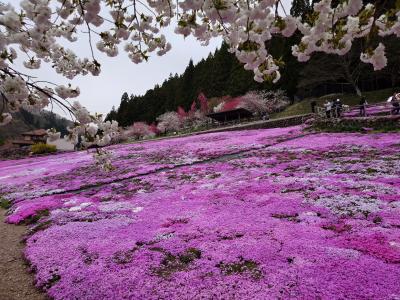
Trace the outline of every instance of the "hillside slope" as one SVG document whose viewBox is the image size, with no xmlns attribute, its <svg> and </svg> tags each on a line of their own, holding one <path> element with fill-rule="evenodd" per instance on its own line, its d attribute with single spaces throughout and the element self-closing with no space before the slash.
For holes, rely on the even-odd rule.
<svg viewBox="0 0 400 300">
<path fill-rule="evenodd" d="M 278 118 L 311 113 L 311 101 L 314 100 L 317 102 L 317 105 L 322 107 L 325 101 L 340 98 L 343 104 L 347 105 L 352 106 L 358 105 L 360 99 L 357 95 L 353 94 L 331 94 L 316 98 L 308 98 L 289 106 L 283 111 L 275 114 L 270 117 L 274 118 Z M 387 98 L 393 94 L 393 88 L 388 88 L 390 89 L 385 89 L 367 92 L 362 93 L 366 98 L 368 103 L 371 104 L 382 102 L 387 100 Z M 397 89 L 400 90 L 400 88 Z"/>
<path fill-rule="evenodd" d="M 0 140 L 4 140 L 16 137 L 22 133 L 28 131 L 41 128 L 47 129 L 54 128 L 63 134 L 67 134 L 67 127 L 71 125 L 72 122 L 52 112 L 45 110 L 39 113 L 33 113 L 23 110 L 13 114 L 13 120 L 8 124 L 4 126 L 0 126 Z M 2 107 L 2 103 L 0 101 L 0 111 Z"/>
</svg>

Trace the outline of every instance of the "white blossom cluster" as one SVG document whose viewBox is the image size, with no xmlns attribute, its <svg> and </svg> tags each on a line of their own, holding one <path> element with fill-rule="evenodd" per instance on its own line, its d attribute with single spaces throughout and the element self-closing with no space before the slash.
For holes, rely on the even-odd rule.
<svg viewBox="0 0 400 300">
<path fill-rule="evenodd" d="M 47 132 L 47 137 L 48 141 L 53 142 L 59 140 L 61 137 L 61 133 L 56 131 L 53 127 L 52 129 L 48 129 Z"/>
<path fill-rule="evenodd" d="M 299 61 L 307 61 L 313 52 L 322 52 L 341 55 L 345 54 L 351 49 L 353 41 L 358 38 L 369 37 L 376 31 L 380 37 L 391 35 L 395 35 L 400 38 L 400 14 L 398 6 L 386 11 L 382 16 L 376 16 L 376 7 L 372 4 L 363 5 L 363 0 L 353 0 L 341 1 L 336 7 L 332 7 L 332 0 L 323 0 L 314 4 L 313 18 L 308 22 L 297 22 L 297 27 L 303 36 L 299 45 L 293 46 L 292 51 L 293 55 L 297 57 Z M 375 49 L 370 45 L 365 52 L 361 54 L 361 61 L 372 64 L 375 70 L 379 70 L 385 67 L 387 63 L 385 55 L 385 46 L 380 43 Z"/>
<path fill-rule="evenodd" d="M 71 80 L 78 75 L 98 75 L 101 67 L 95 56 L 95 48 L 111 57 L 117 56 L 122 48 L 135 64 L 148 59 L 152 52 L 162 56 L 172 48 L 162 33 L 163 28 L 170 25 L 172 18 L 177 18 L 178 24 L 175 32 L 185 36 L 192 35 L 206 45 L 212 37 L 222 36 L 247 70 L 252 70 L 256 81 L 278 81 L 280 77 L 279 66 L 281 62 L 268 52 L 267 43 L 274 35 L 289 37 L 297 31 L 302 35 L 301 42 L 293 47 L 292 51 L 299 61 L 307 61 L 314 52 L 324 52 L 342 55 L 349 51 L 354 40 L 362 37 L 395 35 L 400 38 L 400 8 L 394 4 L 390 9 L 379 10 L 372 4 L 364 5 L 362 0 L 344 0 L 332 5 L 332 0 L 322 0 L 314 4 L 312 13 L 303 20 L 290 15 L 280 16 L 278 7 L 283 5 L 279 0 L 179 0 L 175 2 L 160 0 L 21 0 L 18 8 L 8 4 L 0 3 L 0 95 L 9 112 L 16 111 L 22 107 L 27 108 L 41 109 L 53 102 L 68 106 L 64 100 L 79 95 L 79 88 L 64 86 L 49 88 L 24 72 L 15 69 L 16 59 L 23 59 L 23 65 L 27 70 L 41 68 L 42 62 L 50 63 L 56 72 Z M 375 70 L 382 69 L 387 63 L 384 44 L 369 44 L 360 58 L 363 62 L 372 64 Z M 87 35 L 91 52 L 91 58 L 81 58 L 75 52 L 58 42 L 62 39 L 74 43 L 78 38 L 78 31 Z M 103 126 L 107 130 L 111 125 L 100 125 L 98 120 L 92 121 L 83 109 L 74 107 L 73 111 L 81 115 L 77 116 L 78 123 L 83 118 L 85 132 L 103 131 Z M 10 121 L 10 115 L 2 113 L 0 125 Z M 106 134 L 98 140 L 103 145 L 109 138 Z M 384 11 L 380 16 L 376 11 Z"/>
<path fill-rule="evenodd" d="M 178 131 L 181 127 L 182 123 L 178 113 L 171 111 L 163 114 L 158 117 L 157 118 L 158 123 L 157 128 L 161 133 L 163 133 L 167 131 Z"/>
<path fill-rule="evenodd" d="M 82 146 L 86 148 L 94 145 L 99 146 L 105 146 L 111 143 L 114 137 L 118 136 L 118 123 L 115 121 L 108 121 L 104 122 L 102 115 L 97 114 L 95 115 L 91 115 L 88 110 L 79 103 L 80 102 L 75 101 L 72 106 L 72 111 L 77 118 L 77 122 L 73 128 L 69 128 L 69 139 L 76 144 L 80 141 Z"/>
</svg>

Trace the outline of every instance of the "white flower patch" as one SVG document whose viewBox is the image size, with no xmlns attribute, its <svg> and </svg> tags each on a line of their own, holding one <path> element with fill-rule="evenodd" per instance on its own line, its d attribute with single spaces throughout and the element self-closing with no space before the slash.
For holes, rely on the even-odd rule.
<svg viewBox="0 0 400 300">
<path fill-rule="evenodd" d="M 395 201 L 393 202 L 392 202 L 388 205 L 392 208 L 400 208 L 400 201 Z"/>
<path fill-rule="evenodd" d="M 395 248 L 399 248 L 400 250 L 400 243 L 395 241 L 391 241 L 389 242 L 390 246 L 391 246 Z"/>
<path fill-rule="evenodd" d="M 65 191 L 65 189 L 52 189 L 54 190 L 50 190 L 44 193 L 47 195 L 55 194 L 57 193 L 61 193 Z"/>
<path fill-rule="evenodd" d="M 215 184 L 211 183 L 207 183 L 202 185 L 201 184 L 200 188 L 205 189 L 211 190 L 212 189 L 215 187 Z"/>
<path fill-rule="evenodd" d="M 137 213 L 143 210 L 143 207 L 136 207 L 132 209 L 132 212 Z"/>
<path fill-rule="evenodd" d="M 139 212 L 143 210 L 143 207 L 137 207 L 131 203 L 129 202 L 107 202 L 109 203 L 102 204 L 98 207 L 101 212 L 111 212 L 127 210 L 131 211 L 135 213 Z"/>
<path fill-rule="evenodd" d="M 86 202 L 81 203 L 79 206 L 76 206 L 69 208 L 69 211 L 72 212 L 76 212 L 80 211 L 85 208 L 91 205 L 93 203 Z"/>
<path fill-rule="evenodd" d="M 322 197 L 316 200 L 313 204 L 327 208 L 333 213 L 337 215 L 349 215 L 368 214 L 379 211 L 383 203 L 373 198 L 365 196 L 363 197 L 354 195 L 350 196 L 344 195 L 336 195 L 331 197 Z"/>
<path fill-rule="evenodd" d="M 298 219 L 303 222 L 305 222 L 309 224 L 314 224 L 319 223 L 321 219 L 320 218 L 316 212 L 308 211 L 309 212 L 304 212 L 299 214 Z"/>
<path fill-rule="evenodd" d="M 166 240 L 171 238 L 175 236 L 174 235 L 173 233 L 165 233 L 161 234 L 158 234 L 156 235 L 154 240 L 157 241 Z"/>
<path fill-rule="evenodd" d="M 329 253 L 333 254 L 339 257 L 352 258 L 356 259 L 357 258 L 360 256 L 360 252 L 356 250 L 352 249 L 339 248 L 333 247 L 327 247 L 328 254 Z"/>
<path fill-rule="evenodd" d="M 356 187 L 363 190 L 365 192 L 373 192 L 383 194 L 394 194 L 398 193 L 397 189 L 391 186 L 383 185 L 384 184 L 379 184 L 375 182 L 375 184 L 374 185 L 370 185 L 364 184 L 366 185 L 361 185 L 361 184 L 357 186 Z"/>
<path fill-rule="evenodd" d="M 76 198 L 72 198 L 72 199 L 67 200 L 69 201 L 64 202 L 64 205 L 67 206 L 73 205 L 77 203 L 77 199 Z"/>
<path fill-rule="evenodd" d="M 14 178 L 18 177 L 22 177 L 32 175 L 38 175 L 42 173 L 47 171 L 47 169 L 45 168 L 37 168 L 33 169 L 29 169 L 25 171 L 20 172 L 13 175 Z"/>
<path fill-rule="evenodd" d="M 199 158 L 195 157 L 183 157 L 181 158 L 177 158 L 175 161 L 175 163 L 180 164 L 192 164 L 199 161 Z"/>
</svg>

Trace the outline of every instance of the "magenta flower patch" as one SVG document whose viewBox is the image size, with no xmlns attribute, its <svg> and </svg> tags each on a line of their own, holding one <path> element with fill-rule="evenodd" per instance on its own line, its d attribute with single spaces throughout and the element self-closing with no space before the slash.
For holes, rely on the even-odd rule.
<svg viewBox="0 0 400 300">
<path fill-rule="evenodd" d="M 14 202 L 7 220 L 11 223 L 31 222 L 25 254 L 35 272 L 37 286 L 56 299 L 316 299 L 396 299 L 400 297 L 400 159 L 399 134 L 305 134 L 297 128 L 229 132 L 110 147 L 116 154 L 116 171 L 101 173 L 91 166 L 86 153 L 71 153 L 71 162 L 77 154 L 75 167 L 69 166 L 63 171 L 62 157 L 54 156 L 47 161 L 23 160 L 13 164 L 0 162 L 8 171 L 0 171 L 1 194 Z M 24 164 L 34 172 L 43 176 L 23 174 Z"/>
</svg>

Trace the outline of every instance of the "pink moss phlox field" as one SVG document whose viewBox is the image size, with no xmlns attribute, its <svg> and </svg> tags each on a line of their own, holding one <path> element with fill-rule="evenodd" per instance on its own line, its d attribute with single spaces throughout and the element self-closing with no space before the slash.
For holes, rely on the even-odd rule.
<svg viewBox="0 0 400 300">
<path fill-rule="evenodd" d="M 383 115 L 388 115 L 392 112 L 391 111 L 393 108 L 391 103 L 386 103 L 382 104 L 378 104 L 370 106 L 367 106 L 365 110 L 366 116 Z M 342 114 L 346 117 L 356 117 L 360 116 L 360 111 L 359 107 L 356 106 L 356 107 L 352 109 L 348 112 Z"/>
<path fill-rule="evenodd" d="M 170 146 L 155 148 L 153 142 L 127 146 L 118 162 L 122 170 L 124 158 L 130 169 L 138 168 L 135 161 L 128 158 L 130 151 L 148 151 L 152 157 L 159 155 L 175 164 L 176 159 L 200 158 L 199 153 L 222 159 L 167 169 L 69 193 L 16 199 L 8 215 L 8 222 L 18 223 L 35 220 L 27 237 L 25 254 L 36 275 L 36 284 L 55 299 L 325 299 L 400 299 L 400 134 L 314 134 L 305 136 L 296 128 L 297 138 L 287 140 L 275 135 L 280 130 L 260 130 L 193 136 L 182 146 L 177 139 L 159 141 Z M 249 150 L 228 157 L 231 148 Z M 140 168 L 148 168 L 152 160 L 139 160 Z M 197 156 L 188 156 L 193 150 Z M 91 174 L 95 178 L 101 175 Z"/>
<path fill-rule="evenodd" d="M 279 140 L 286 139 L 299 135 L 301 131 L 301 126 L 289 128 L 278 128 L 270 130 L 266 133 L 258 131 L 246 131 L 226 132 L 151 141 L 143 143 L 116 145 L 107 148 L 113 152 L 113 163 L 114 171 L 105 173 L 100 172 L 93 162 L 91 153 L 86 151 L 75 152 L 47 157 L 33 158 L 15 161 L 0 161 L 0 194 L 7 194 L 7 198 L 14 200 L 36 197 L 48 194 L 71 191 L 93 185 L 112 182 L 118 179 L 122 179 L 155 171 L 164 168 L 172 168 L 176 166 L 190 164 L 225 155 L 262 147 L 275 143 Z"/>
</svg>

